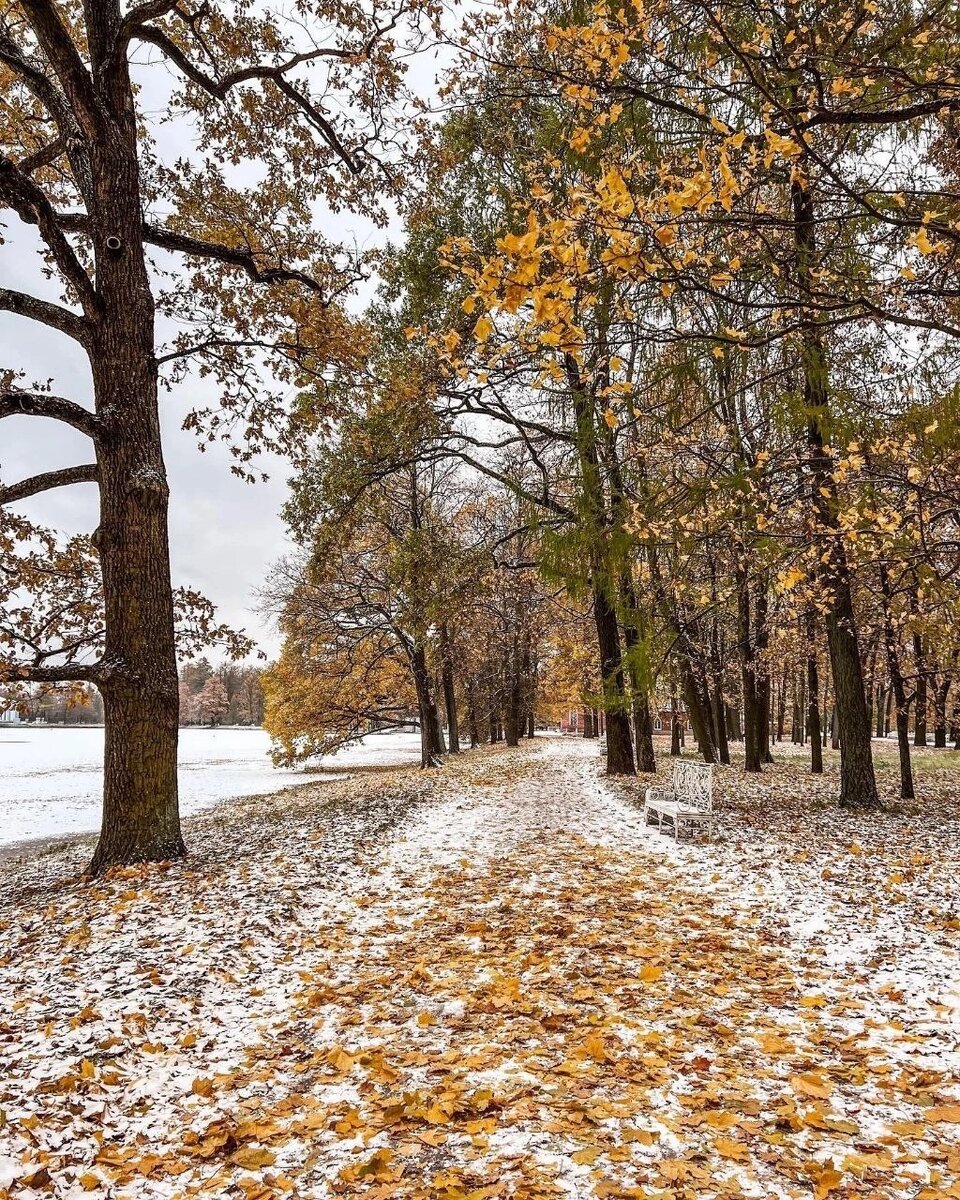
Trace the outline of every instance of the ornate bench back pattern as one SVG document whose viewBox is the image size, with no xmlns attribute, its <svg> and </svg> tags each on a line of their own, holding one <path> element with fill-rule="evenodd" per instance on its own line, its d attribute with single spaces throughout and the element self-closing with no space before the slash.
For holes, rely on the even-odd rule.
<svg viewBox="0 0 960 1200">
<path fill-rule="evenodd" d="M 678 801 L 706 812 L 712 811 L 712 765 L 681 759 L 673 764 L 673 789 Z"/>
</svg>

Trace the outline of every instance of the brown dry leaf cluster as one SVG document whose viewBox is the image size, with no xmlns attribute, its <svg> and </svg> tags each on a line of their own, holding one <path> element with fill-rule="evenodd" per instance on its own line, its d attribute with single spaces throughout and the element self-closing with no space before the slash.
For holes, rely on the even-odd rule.
<svg viewBox="0 0 960 1200">
<path fill-rule="evenodd" d="M 478 752 L 430 780 L 402 770 L 220 810 L 194 826 L 199 853 L 187 866 L 124 872 L 104 882 L 53 883 L 70 854 L 13 869 L 20 880 L 0 928 L 0 990 L 11 999 L 0 1019 L 0 1197 L 405 1197 L 438 1200 L 672 1197 L 960 1197 L 960 983 L 955 873 L 956 803 L 941 795 L 924 815 L 890 814 L 870 828 L 820 807 L 797 759 L 748 784 L 734 768 L 717 779 L 725 825 L 718 841 L 679 846 L 643 828 L 636 784 L 601 781 L 590 744 L 553 739 L 521 752 Z"/>
</svg>

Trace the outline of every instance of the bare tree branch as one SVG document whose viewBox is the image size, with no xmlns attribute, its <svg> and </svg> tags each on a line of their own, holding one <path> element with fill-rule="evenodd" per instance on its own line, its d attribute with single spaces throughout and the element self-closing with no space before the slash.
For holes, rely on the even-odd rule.
<svg viewBox="0 0 960 1200">
<path fill-rule="evenodd" d="M 12 289 L 0 288 L 0 309 L 44 324 L 65 334 L 82 345 L 88 345 L 88 328 L 84 318 L 61 306 Z"/>
<path fill-rule="evenodd" d="M 145 223 L 143 229 L 144 240 L 149 244 L 167 250 L 184 253 L 195 257 L 211 259 L 235 266 L 245 271 L 256 283 L 298 282 L 312 292 L 324 295 L 323 285 L 308 273 L 291 268 L 261 266 L 251 251 L 207 241 Z"/>
<path fill-rule="evenodd" d="M 0 418 L 24 415 L 50 418 L 70 425 L 95 440 L 101 435 L 101 423 L 95 414 L 73 402 L 57 396 L 6 388 L 0 390 Z"/>
<path fill-rule="evenodd" d="M 319 47 L 294 55 L 285 62 L 273 65 L 258 64 L 239 69 L 217 78 L 204 71 L 162 30 L 136 19 L 137 13 L 152 6 L 148 3 L 128 16 L 122 30 L 122 37 L 138 40 L 155 46 L 192 82 L 216 99 L 224 100 L 232 89 L 243 83 L 255 80 L 272 82 L 304 115 L 308 121 L 352 173 L 359 174 L 363 164 L 355 158 L 341 140 L 333 126 L 318 106 L 285 77 L 296 67 L 323 58 L 350 61 L 362 60 L 370 54 L 378 41 L 396 28 L 405 6 L 400 4 L 387 24 L 376 27 L 364 44 L 353 48 Z M 162 0 L 158 0 L 155 6 L 166 12 Z"/>
<path fill-rule="evenodd" d="M 0 486 L 0 505 L 14 503 L 34 495 L 68 485 L 98 481 L 98 469 L 96 464 L 91 463 L 42 473 L 25 479 L 16 484 L 5 487 Z"/>
<path fill-rule="evenodd" d="M 104 672 L 100 663 L 83 664 L 75 663 L 67 663 L 51 666 L 41 666 L 19 662 L 6 663 L 0 660 L 0 678 L 14 682 L 87 682 L 96 684 L 103 678 Z"/>
</svg>

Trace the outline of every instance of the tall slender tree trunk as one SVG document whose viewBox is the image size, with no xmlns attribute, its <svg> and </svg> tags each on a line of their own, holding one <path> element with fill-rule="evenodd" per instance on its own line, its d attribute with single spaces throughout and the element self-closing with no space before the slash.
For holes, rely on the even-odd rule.
<svg viewBox="0 0 960 1200">
<path fill-rule="evenodd" d="M 521 723 L 521 734 L 525 733 L 528 738 L 533 738 L 535 734 L 536 675 L 531 647 L 531 637 L 529 623 L 524 628 L 522 663 L 523 691 L 523 704 L 524 710 Z"/>
<path fill-rule="evenodd" d="M 872 754 L 871 736 L 849 566 L 839 522 L 837 488 L 825 439 L 830 420 L 826 353 L 813 299 L 814 288 L 813 275 L 817 265 L 816 224 L 813 194 L 804 173 L 810 164 L 801 161 L 794 168 L 791 190 L 798 283 L 807 302 L 801 312 L 804 403 L 807 415 L 807 445 L 809 456 L 811 508 L 815 516 L 815 535 L 821 551 L 820 577 L 829 602 L 825 620 L 830 653 L 841 754 L 841 807 L 875 809 L 882 807 L 877 790 Z"/>
<path fill-rule="evenodd" d="M 718 621 L 715 620 L 710 642 L 712 684 L 710 691 L 712 726 L 717 756 L 722 764 L 729 765 L 730 758 L 723 690 L 724 668 L 724 653 L 721 641 L 722 636 Z"/>
<path fill-rule="evenodd" d="M 914 632 L 913 637 L 914 657 L 916 665 L 916 682 L 914 694 L 914 745 L 918 747 L 925 747 L 927 743 L 928 674 L 922 636 Z"/>
<path fill-rule="evenodd" d="M 476 684 L 472 674 L 467 681 L 467 720 L 471 749 L 476 748 L 480 742 L 480 736 L 477 715 Z"/>
<path fill-rule="evenodd" d="M 447 721 L 449 753 L 453 754 L 460 753 L 459 730 L 452 652 L 447 624 L 443 622 L 440 627 L 440 645 L 442 664 L 442 684 Z"/>
<path fill-rule="evenodd" d="M 935 685 L 933 695 L 934 727 L 934 747 L 939 748 L 945 748 L 947 744 L 947 704 L 952 682 L 952 676 L 945 673 Z"/>
<path fill-rule="evenodd" d="M 882 560 L 878 566 L 883 607 L 883 626 L 887 671 L 894 700 L 901 788 L 901 799 L 915 799 L 915 793 L 912 769 L 909 730 L 909 713 L 910 701 L 907 695 L 900 660 L 892 608 L 893 594 L 887 566 Z"/>
<path fill-rule="evenodd" d="M 505 663 L 507 685 L 506 689 L 504 717 L 504 733 L 505 741 L 508 746 L 515 747 L 519 745 L 522 711 L 522 681 L 520 675 L 519 651 L 516 632 L 506 652 Z"/>
<path fill-rule="evenodd" d="M 100 836 L 89 870 L 96 874 L 116 864 L 173 859 L 186 853 L 180 826 L 177 788 L 178 686 L 168 542 L 168 490 L 159 423 L 154 301 L 142 246 L 142 210 L 135 110 L 126 63 L 101 61 L 106 48 L 115 44 L 118 5 L 111 1 L 88 12 L 93 66 L 114 81 L 102 96 L 107 105 L 99 136 L 91 142 L 93 246 L 101 317 L 93 325 L 90 355 L 96 411 L 104 429 L 96 445 L 101 519 L 93 540 L 100 558 L 104 600 L 105 640 L 101 681 L 105 727 L 103 806 Z"/>
<path fill-rule="evenodd" d="M 744 575 L 739 581 L 738 592 L 738 611 L 739 621 L 738 632 L 741 648 L 741 680 L 743 696 L 743 725 L 745 749 L 744 769 L 748 774 L 761 772 L 761 750 L 759 727 L 762 715 L 757 685 L 757 676 L 753 636 L 750 588 Z"/>
<path fill-rule="evenodd" d="M 677 757 L 681 755 L 682 732 L 678 698 L 675 694 L 671 694 L 671 757 Z"/>
<path fill-rule="evenodd" d="M 885 736 L 885 713 L 887 702 L 888 688 L 882 685 L 878 685 L 876 692 L 876 715 L 875 736 L 878 738 Z"/>
<path fill-rule="evenodd" d="M 823 774 L 823 750 L 821 732 L 821 720 L 819 704 L 819 676 L 816 649 L 817 636 L 816 619 L 813 610 L 808 610 L 805 620 L 806 644 L 806 676 L 808 709 L 807 714 L 807 729 L 810 741 L 811 755 L 811 774 Z"/>
</svg>

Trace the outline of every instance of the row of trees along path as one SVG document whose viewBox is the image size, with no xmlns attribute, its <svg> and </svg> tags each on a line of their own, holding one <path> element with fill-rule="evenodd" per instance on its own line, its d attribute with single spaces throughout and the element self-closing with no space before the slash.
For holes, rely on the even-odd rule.
<svg viewBox="0 0 960 1200">
<path fill-rule="evenodd" d="M 800 13 L 793 3 L 715 8 L 695 0 L 559 15 L 529 1 L 456 20 L 424 2 L 368 11 L 309 0 L 293 22 L 273 4 L 240 14 L 222 4 L 15 1 L 0 18 L 0 61 L 7 85 L 0 192 L 20 244 L 39 249 L 43 273 L 34 290 L 0 289 L 0 310 L 72 340 L 89 360 L 91 406 L 27 382 L 14 365 L 2 375 L 0 417 L 59 420 L 90 442 L 89 460 L 0 487 L 2 673 L 9 688 L 69 682 L 101 691 L 106 721 L 103 827 L 91 869 L 183 854 L 176 793 L 177 661 L 214 642 L 241 656 L 250 643 L 220 624 L 205 597 L 171 583 L 158 389 L 203 377 L 214 398 L 185 421 L 202 440 L 230 440 L 236 473 L 253 480 L 261 450 L 287 455 L 294 479 L 285 516 L 296 550 L 270 574 L 263 603 L 282 623 L 284 651 L 266 681 L 266 719 L 285 762 L 329 749 L 368 727 L 419 715 L 425 767 L 460 743 L 461 709 L 471 736 L 519 737 L 535 718 L 582 702 L 605 713 L 607 771 L 653 771 L 652 730 L 662 702 L 681 697 L 704 758 L 724 762 L 741 733 L 747 773 L 762 770 L 788 689 L 818 772 L 827 707 L 840 744 L 842 806 L 867 812 L 880 806 L 870 736 L 889 707 L 899 740 L 901 795 L 913 795 L 909 723 L 921 741 L 930 704 L 940 742 L 957 726 L 958 430 L 956 31 L 940 8 L 885 2 Z M 21 515 L 24 500 L 77 483 L 97 486 L 101 519 L 90 537 L 64 538 Z M 427 120 L 404 84 L 409 57 L 446 43 L 440 109 Z M 385 220 L 400 208 L 404 237 L 374 256 L 335 242 L 333 229 Z M 376 270 L 379 291 L 361 315 L 351 289 Z"/>
</svg>

